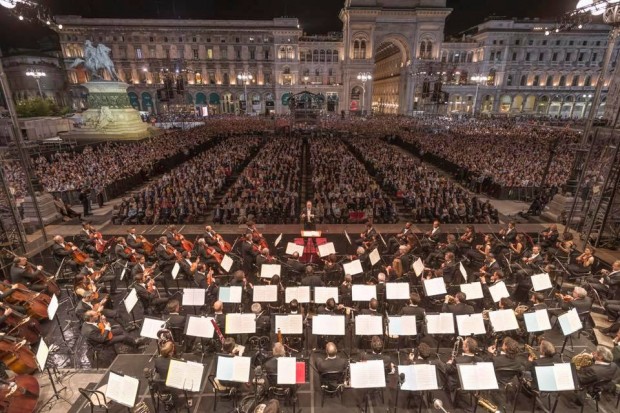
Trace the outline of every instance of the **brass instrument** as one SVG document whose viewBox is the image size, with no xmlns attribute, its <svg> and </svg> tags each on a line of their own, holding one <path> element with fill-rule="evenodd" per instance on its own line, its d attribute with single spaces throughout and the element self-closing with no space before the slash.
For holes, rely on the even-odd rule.
<svg viewBox="0 0 620 413">
<path fill-rule="evenodd" d="M 151 413 L 151 411 L 148 405 L 143 401 L 142 401 L 132 408 L 132 413 Z"/>
<path fill-rule="evenodd" d="M 492 311 L 488 309 L 484 309 L 482 312 L 482 314 L 483 320 L 488 321 L 489 321 L 489 312 Z"/>
<path fill-rule="evenodd" d="M 452 305 L 455 304 L 456 304 L 456 300 L 454 296 L 450 295 L 446 295 L 444 299 L 447 299 L 447 303 Z"/>
<path fill-rule="evenodd" d="M 515 308 L 514 312 L 517 317 L 519 317 L 523 316 L 523 314 L 529 310 L 529 306 L 525 305 L 520 305 Z"/>
<path fill-rule="evenodd" d="M 537 360 L 538 358 L 538 357 L 533 347 L 527 344 L 525 344 L 524 347 L 525 349 L 528 353 L 529 357 L 533 358 L 531 359 L 533 360 Z"/>
<path fill-rule="evenodd" d="M 493 404 L 490 400 L 486 399 L 481 396 L 477 396 L 477 404 L 486 410 L 493 413 L 496 413 L 500 411 L 497 405 Z"/>
<path fill-rule="evenodd" d="M 594 359 L 591 353 L 585 353 L 585 349 L 583 352 L 576 355 L 571 359 L 571 363 L 574 364 L 576 369 L 579 370 L 582 368 L 591 366 L 594 362 Z"/>
</svg>

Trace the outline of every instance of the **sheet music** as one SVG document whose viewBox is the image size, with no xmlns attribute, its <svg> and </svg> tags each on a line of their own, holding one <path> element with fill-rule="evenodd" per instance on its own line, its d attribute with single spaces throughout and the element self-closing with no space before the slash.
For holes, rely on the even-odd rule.
<svg viewBox="0 0 620 413">
<path fill-rule="evenodd" d="M 346 238 L 349 244 L 352 245 L 352 243 L 349 235 L 347 231 L 346 230 L 345 228 L 344 233 Z"/>
<path fill-rule="evenodd" d="M 345 315 L 318 315 L 313 317 L 312 322 L 312 335 L 336 335 L 343 336 L 345 333 Z"/>
<path fill-rule="evenodd" d="M 226 315 L 225 334 L 252 334 L 256 332 L 256 318 L 255 314 L 251 313 L 230 313 Z"/>
<path fill-rule="evenodd" d="M 461 274 L 463 278 L 465 283 L 466 283 L 468 279 L 468 275 L 466 270 L 462 263 L 459 263 L 459 269 Z"/>
<path fill-rule="evenodd" d="M 318 245 L 318 249 L 319 255 L 322 258 L 328 256 L 332 254 L 336 254 L 336 252 L 335 247 L 333 242 L 329 242 L 329 243 Z"/>
<path fill-rule="evenodd" d="M 365 285 L 354 284 L 352 287 L 352 301 L 369 301 L 373 298 L 377 298 L 376 285 Z"/>
<path fill-rule="evenodd" d="M 571 363 L 561 363 L 548 366 L 535 366 L 536 378 L 540 391 L 547 391 L 551 392 L 560 391 L 570 391 L 575 390 L 575 384 L 573 380 L 573 375 Z"/>
<path fill-rule="evenodd" d="M 371 315 L 357 315 L 355 318 L 355 335 L 367 335 L 371 336 L 378 335 L 383 335 L 383 317 L 379 316 Z"/>
<path fill-rule="evenodd" d="M 186 335 L 195 337 L 208 338 L 214 338 L 215 329 L 211 321 L 215 319 L 212 317 L 208 317 L 194 316 L 190 315 L 187 320 Z"/>
<path fill-rule="evenodd" d="M 501 282 L 498 282 L 494 285 L 489 287 L 489 291 L 491 295 L 494 302 L 498 302 L 502 299 L 500 298 L 510 297 L 505 284 L 503 281 L 499 281 Z"/>
<path fill-rule="evenodd" d="M 280 276 L 281 272 L 281 265 L 279 264 L 262 264 L 261 269 L 261 273 L 260 277 L 263 278 L 267 278 L 269 279 L 276 275 Z"/>
<path fill-rule="evenodd" d="M 139 387 L 139 380 L 133 377 L 124 375 L 120 375 L 112 371 L 110 371 L 107 385 L 105 393 L 105 397 L 122 405 L 130 408 L 134 407 L 137 399 L 137 395 Z"/>
<path fill-rule="evenodd" d="M 438 277 L 428 280 L 424 279 L 423 282 L 424 288 L 427 296 L 445 295 L 447 292 L 444 280 L 442 277 Z"/>
<path fill-rule="evenodd" d="M 562 331 L 563 335 L 567 336 L 581 329 L 582 329 L 582 324 L 578 314 L 576 308 L 572 308 L 571 310 L 566 313 L 559 316 L 558 318 Z"/>
<path fill-rule="evenodd" d="M 416 391 L 438 390 L 439 388 L 438 384 L 436 366 L 431 364 L 418 364 L 414 365 L 398 365 L 398 374 L 404 373 L 405 377 L 404 381 L 401 386 L 401 390 Z"/>
<path fill-rule="evenodd" d="M 420 277 L 423 274 L 424 270 L 424 265 L 421 259 L 422 258 L 418 258 L 413 264 L 412 266 L 416 276 Z"/>
<path fill-rule="evenodd" d="M 140 336 L 153 339 L 157 339 L 157 332 L 162 329 L 163 329 L 165 325 L 165 321 L 163 320 L 149 317 L 145 317 L 143 321 L 142 327 L 140 332 Z"/>
<path fill-rule="evenodd" d="M 416 316 L 412 315 L 405 315 L 401 316 L 388 316 L 389 321 L 388 325 L 389 335 L 408 336 L 413 336 L 417 335 L 417 331 Z"/>
<path fill-rule="evenodd" d="M 266 302 L 278 302 L 278 285 L 256 285 L 253 289 L 253 301 L 261 303 Z"/>
<path fill-rule="evenodd" d="M 231 287 L 219 287 L 219 300 L 225 303 L 241 303 L 242 295 L 242 286 L 233 286 Z"/>
<path fill-rule="evenodd" d="M 49 320 L 52 320 L 57 312 L 58 308 L 59 308 L 59 304 L 57 296 L 53 294 L 52 293 L 50 302 L 47 309 L 48 316 Z"/>
<path fill-rule="evenodd" d="M 188 362 L 172 359 L 171 358 L 165 384 L 169 387 L 192 392 L 197 392 L 201 391 L 201 384 L 204 371 L 204 364 L 193 362 Z"/>
<path fill-rule="evenodd" d="M 316 238 L 321 237 L 321 231 L 308 231 L 305 230 L 301 231 L 301 236 L 304 238 Z"/>
<path fill-rule="evenodd" d="M 298 253 L 300 257 L 303 256 L 304 252 L 304 245 L 298 245 L 294 243 L 288 242 L 286 248 L 285 253 L 288 255 L 292 255 L 296 252 Z"/>
<path fill-rule="evenodd" d="M 479 282 L 474 282 L 467 284 L 461 284 L 460 286 L 461 292 L 465 293 L 467 300 L 471 300 L 482 299 L 484 296 L 481 283 Z"/>
<path fill-rule="evenodd" d="M 526 328 L 527 332 L 537 332 L 550 330 L 552 328 L 550 322 L 548 311 L 547 309 L 542 309 L 529 313 L 527 312 L 523 314 Z"/>
<path fill-rule="evenodd" d="M 277 363 L 277 384 L 284 385 L 292 385 L 296 384 L 296 357 L 279 357 L 276 359 Z"/>
<path fill-rule="evenodd" d="M 369 253 L 369 258 L 371 265 L 372 266 L 373 266 L 378 263 L 381 259 L 378 249 L 379 248 L 376 248 Z"/>
<path fill-rule="evenodd" d="M 455 330 L 454 317 L 452 313 L 440 313 L 438 314 L 426 314 L 427 334 L 454 334 Z"/>
<path fill-rule="evenodd" d="M 466 391 L 475 390 L 494 390 L 498 389 L 498 385 L 493 362 L 480 362 L 482 363 L 470 364 L 458 364 L 457 366 L 462 389 Z"/>
<path fill-rule="evenodd" d="M 386 387 L 385 368 L 382 360 L 369 360 L 364 362 L 350 363 L 351 384 L 351 388 L 381 388 Z"/>
<path fill-rule="evenodd" d="M 456 319 L 459 335 L 464 337 L 472 335 L 481 335 L 486 334 L 486 330 L 484 325 L 484 321 L 481 313 L 475 313 L 477 314 L 463 315 L 457 315 Z"/>
<path fill-rule="evenodd" d="M 233 259 L 228 255 L 224 255 L 220 264 L 221 268 L 226 272 L 228 273 L 232 267 L 232 266 L 234 263 Z"/>
<path fill-rule="evenodd" d="M 123 301 L 125 307 L 128 313 L 130 314 L 137 303 L 138 301 L 138 297 L 135 288 L 132 288 L 127 296 Z"/>
<path fill-rule="evenodd" d="M 314 287 L 314 302 L 318 304 L 324 304 L 329 298 L 333 298 L 337 304 L 339 302 L 338 299 L 339 294 L 338 291 L 338 287 Z"/>
<path fill-rule="evenodd" d="M 182 306 L 201 306 L 205 305 L 206 290 L 201 288 L 184 288 L 182 298 Z"/>
<path fill-rule="evenodd" d="M 277 247 L 280 243 L 282 239 L 283 235 L 283 233 L 280 233 L 278 237 L 276 239 L 274 243 L 274 246 Z"/>
<path fill-rule="evenodd" d="M 217 361 L 216 378 L 221 381 L 228 381 L 245 383 L 249 381 L 251 361 L 251 357 L 242 357 L 238 356 L 232 357 L 219 355 Z"/>
<path fill-rule="evenodd" d="M 531 280 L 534 291 L 541 291 L 553 288 L 550 278 L 548 273 L 540 273 L 542 274 L 531 275 Z"/>
<path fill-rule="evenodd" d="M 36 361 L 40 371 L 42 371 L 45 369 L 49 352 L 49 348 L 46 343 L 43 337 L 41 337 L 37 351 L 36 356 Z"/>
<path fill-rule="evenodd" d="M 363 273 L 363 270 L 361 262 L 359 259 L 346 263 L 343 264 L 343 268 L 345 275 L 348 274 L 352 276 Z"/>
<path fill-rule="evenodd" d="M 171 274 L 173 279 L 176 280 L 179 272 L 180 270 L 180 266 L 178 262 L 175 262 L 175 263 L 172 269 Z"/>
<path fill-rule="evenodd" d="M 499 332 L 520 329 L 513 309 L 505 309 L 505 310 L 491 311 L 489 313 L 489 319 L 494 331 L 495 332 Z"/>
<path fill-rule="evenodd" d="M 299 335 L 303 334 L 303 316 L 300 314 L 294 314 L 290 315 L 275 315 L 275 328 L 274 332 L 277 333 L 279 328 L 281 334 L 286 335 Z"/>
<path fill-rule="evenodd" d="M 287 287 L 285 290 L 285 299 L 286 303 L 290 303 L 294 298 L 300 303 L 308 303 L 311 301 L 310 296 L 310 286 L 301 286 L 299 287 Z"/>
<path fill-rule="evenodd" d="M 123 281 L 124 279 L 125 274 L 127 270 L 127 267 L 123 267 L 123 271 L 122 269 L 120 276 L 120 280 Z"/>
<path fill-rule="evenodd" d="M 399 283 L 385 283 L 386 289 L 386 299 L 404 300 L 408 300 L 410 297 L 410 283 L 397 282 Z"/>
</svg>

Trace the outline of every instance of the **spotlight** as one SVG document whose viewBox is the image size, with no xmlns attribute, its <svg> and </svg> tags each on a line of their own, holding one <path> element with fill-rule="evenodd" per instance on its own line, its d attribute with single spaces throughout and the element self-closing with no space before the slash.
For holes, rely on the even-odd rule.
<svg viewBox="0 0 620 413">
<path fill-rule="evenodd" d="M 51 23 L 50 20 L 47 20 L 46 23 L 48 25 L 52 24 Z"/>
<path fill-rule="evenodd" d="M 578 26 L 578 29 L 582 29 L 583 27 L 582 23 L 581 25 L 580 23 Z"/>
<path fill-rule="evenodd" d="M 21 21 L 25 20 L 23 19 L 25 18 L 21 15 L 19 15 L 18 19 Z"/>
<path fill-rule="evenodd" d="M 62 30 L 63 29 L 63 25 L 61 24 L 59 24 L 58 27 L 58 29 Z"/>
<path fill-rule="evenodd" d="M 545 32 L 545 36 L 549 36 L 550 34 L 549 30 L 546 30 Z"/>
<path fill-rule="evenodd" d="M 555 31 L 557 33 L 559 33 L 560 29 L 558 28 L 556 28 Z"/>
</svg>

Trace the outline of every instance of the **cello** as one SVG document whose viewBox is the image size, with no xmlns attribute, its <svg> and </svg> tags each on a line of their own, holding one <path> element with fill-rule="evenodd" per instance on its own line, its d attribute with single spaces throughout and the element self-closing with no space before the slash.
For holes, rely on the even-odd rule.
<svg viewBox="0 0 620 413">
<path fill-rule="evenodd" d="M 185 251 L 190 252 L 194 249 L 194 246 L 192 242 L 188 240 L 181 234 L 177 232 L 176 234 L 175 232 L 174 238 L 176 241 L 180 241 L 181 245 L 181 246 Z"/>
<path fill-rule="evenodd" d="M 56 276 L 49 273 L 41 269 L 38 275 L 36 281 L 33 282 L 36 284 L 44 284 L 49 293 L 55 295 L 60 296 L 61 291 L 56 281 Z M 25 268 L 28 273 L 32 274 L 36 273 L 37 270 L 35 265 L 28 261 L 26 261 L 26 266 Z M 15 258 L 20 258 L 18 255 L 6 249 L 2 249 L 2 253 L 6 254 Z"/>
<path fill-rule="evenodd" d="M 7 413 L 33 413 L 37 406 L 40 393 L 40 388 L 39 383 L 36 377 L 28 375 L 18 375 L 9 380 L 0 380 L 0 411 Z"/>
<path fill-rule="evenodd" d="M 72 243 L 66 241 L 65 246 L 65 250 L 70 251 L 72 251 L 72 256 L 75 262 L 80 265 L 84 264 L 85 261 L 89 258 L 90 258 L 88 254 L 83 252 Z"/>
<path fill-rule="evenodd" d="M 48 319 L 48 314 L 47 310 L 51 300 L 50 296 L 42 293 L 35 293 L 22 284 L 15 284 L 11 286 L 4 283 L 0 283 L 0 291 L 5 292 L 14 287 L 15 291 L 4 300 L 8 303 L 18 305 L 25 307 L 28 315 L 38 320 Z"/>
<path fill-rule="evenodd" d="M 232 248 L 231 244 L 224 240 L 222 236 L 216 232 L 215 237 L 216 241 L 217 241 L 222 252 L 226 253 L 231 252 Z"/>
<path fill-rule="evenodd" d="M 38 368 L 35 355 L 31 350 L 30 347 L 25 340 L 19 340 L 16 338 L 0 332 L 0 359 L 7 367 L 9 369 L 17 374 L 33 374 Z"/>
<path fill-rule="evenodd" d="M 33 344 L 39 341 L 41 337 L 40 332 L 40 326 L 38 321 L 28 316 L 14 310 L 0 302 L 0 309 L 2 309 L 2 316 L 6 315 L 6 310 L 10 309 L 12 311 L 6 317 L 4 323 L 9 327 L 8 334 L 13 334 L 26 340 L 29 344 Z"/>
</svg>

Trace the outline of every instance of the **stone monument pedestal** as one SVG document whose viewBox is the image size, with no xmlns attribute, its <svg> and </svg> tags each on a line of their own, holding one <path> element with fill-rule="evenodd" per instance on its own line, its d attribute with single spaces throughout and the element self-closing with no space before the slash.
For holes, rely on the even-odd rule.
<svg viewBox="0 0 620 413">
<path fill-rule="evenodd" d="M 568 217 L 572 204 L 574 200 L 573 196 L 564 195 L 557 193 L 546 207 L 542 215 L 543 217 L 552 221 L 553 222 L 563 223 Z M 581 212 L 582 202 L 579 198 L 576 210 L 573 218 L 573 222 L 579 222 L 581 219 Z"/>
<path fill-rule="evenodd" d="M 36 198 L 43 223 L 43 225 L 47 225 L 61 218 L 62 216 L 55 208 L 53 197 L 50 193 L 37 193 Z M 24 213 L 23 225 L 26 232 L 30 233 L 39 228 L 38 220 L 33 200 L 30 196 L 25 196 L 23 205 Z"/>
<path fill-rule="evenodd" d="M 71 133 L 71 137 L 77 139 L 110 139 L 114 140 L 127 139 L 135 140 L 149 136 L 153 130 L 148 123 L 142 121 L 138 111 L 131 106 L 127 92 L 127 84 L 114 81 L 93 81 L 82 85 L 89 90 L 88 99 L 89 109 L 81 114 L 83 125 Z"/>
</svg>

